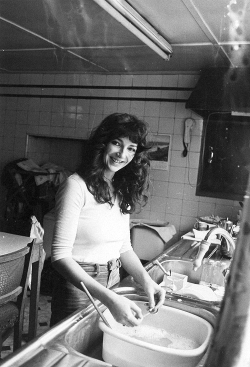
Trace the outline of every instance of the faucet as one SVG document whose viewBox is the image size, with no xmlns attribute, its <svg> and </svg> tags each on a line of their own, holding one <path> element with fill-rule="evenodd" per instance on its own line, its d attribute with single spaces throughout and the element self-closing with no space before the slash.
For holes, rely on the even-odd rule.
<svg viewBox="0 0 250 367">
<path fill-rule="evenodd" d="M 221 254 L 225 256 L 232 257 L 233 254 L 235 250 L 235 243 L 231 235 L 224 229 L 220 227 L 212 227 L 201 242 L 200 244 L 198 253 L 193 263 L 193 268 L 195 272 L 201 265 L 203 259 L 211 244 L 211 240 L 210 242 L 209 239 L 210 236 L 218 234 L 225 238 L 225 246 L 223 245 L 221 241 L 220 248 Z"/>
</svg>

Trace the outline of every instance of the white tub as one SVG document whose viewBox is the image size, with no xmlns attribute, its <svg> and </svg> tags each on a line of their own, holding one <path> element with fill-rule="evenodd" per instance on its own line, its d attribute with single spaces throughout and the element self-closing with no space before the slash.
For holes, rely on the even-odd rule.
<svg viewBox="0 0 250 367">
<path fill-rule="evenodd" d="M 120 332 L 121 326 L 113 318 L 109 310 L 105 310 L 104 313 L 112 329 L 106 326 L 100 318 L 99 326 L 104 333 L 103 342 L 103 349 L 102 356 L 104 361 L 119 367 L 181 367 L 195 367 L 201 359 L 206 351 L 213 331 L 212 326 L 205 320 L 192 314 L 166 306 L 162 306 L 159 312 L 154 315 L 149 315 L 144 318 L 141 325 L 151 326 L 166 330 L 170 335 L 177 334 L 181 337 L 190 339 L 198 345 L 193 349 L 176 349 L 155 345 L 149 342 L 138 340 Z M 142 309 L 144 315 L 147 311 L 143 302 L 139 301 L 137 303 Z"/>
</svg>

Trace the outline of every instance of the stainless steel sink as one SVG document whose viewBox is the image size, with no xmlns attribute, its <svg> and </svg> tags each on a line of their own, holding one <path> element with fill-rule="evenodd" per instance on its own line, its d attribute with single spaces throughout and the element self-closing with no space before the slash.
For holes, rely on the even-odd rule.
<svg viewBox="0 0 250 367">
<path fill-rule="evenodd" d="M 93 308 L 91 312 L 76 324 L 71 327 L 65 334 L 63 342 L 65 348 L 71 353 L 79 356 L 83 356 L 88 359 L 92 359 L 93 358 L 103 362 L 102 357 L 102 341 L 103 335 L 98 326 L 98 322 L 99 316 Z M 180 309 L 198 316 L 206 320 L 214 327 L 219 309 L 219 305 L 204 301 L 188 299 L 179 296 L 169 295 L 166 299 L 164 304 L 171 307 Z M 148 301 L 147 297 L 142 292 L 140 295 L 140 290 L 136 290 L 132 288 L 121 287 L 114 290 L 118 293 L 125 296 L 130 299 L 137 301 Z M 106 308 L 101 304 L 98 304 L 103 312 Z M 203 366 L 204 360 L 199 363 L 199 367 Z"/>
<path fill-rule="evenodd" d="M 166 255 L 158 260 L 166 271 L 170 270 L 173 272 L 182 274 L 188 276 L 188 282 L 198 284 L 202 281 L 209 284 L 216 286 L 225 286 L 225 280 L 222 271 L 229 267 L 230 260 L 225 259 L 221 260 L 211 260 L 205 259 L 201 267 L 196 271 L 193 270 L 193 263 L 191 259 L 185 260 L 167 256 Z M 148 272 L 154 281 L 155 281 L 159 284 L 163 281 L 163 272 L 159 266 L 155 264 L 150 263 L 147 269 Z"/>
</svg>

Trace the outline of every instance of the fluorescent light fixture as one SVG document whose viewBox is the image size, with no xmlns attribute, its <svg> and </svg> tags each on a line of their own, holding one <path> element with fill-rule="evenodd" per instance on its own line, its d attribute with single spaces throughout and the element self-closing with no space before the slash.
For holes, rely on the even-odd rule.
<svg viewBox="0 0 250 367">
<path fill-rule="evenodd" d="M 245 112 L 231 111 L 231 115 L 234 116 L 243 116 L 250 117 L 250 112 Z"/>
<path fill-rule="evenodd" d="M 112 16 L 119 22 L 129 30 L 143 42 L 149 46 L 153 50 L 158 54 L 165 60 L 169 60 L 172 53 L 173 53 L 171 45 L 130 5 L 126 1 L 122 0 L 94 0 L 95 2 Z"/>
</svg>

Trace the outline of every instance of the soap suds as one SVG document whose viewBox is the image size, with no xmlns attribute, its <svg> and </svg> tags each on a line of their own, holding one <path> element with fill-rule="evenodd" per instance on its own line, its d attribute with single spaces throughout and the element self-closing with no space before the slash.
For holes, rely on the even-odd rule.
<svg viewBox="0 0 250 367">
<path fill-rule="evenodd" d="M 187 338 L 175 333 L 169 333 L 164 329 L 151 326 L 147 325 L 141 325 L 134 327 L 128 327 L 118 324 L 116 330 L 121 333 L 127 335 L 133 338 L 156 345 L 176 349 L 189 350 L 198 348 L 199 344 L 191 339 Z M 171 343 L 168 343 L 170 339 Z"/>
</svg>

